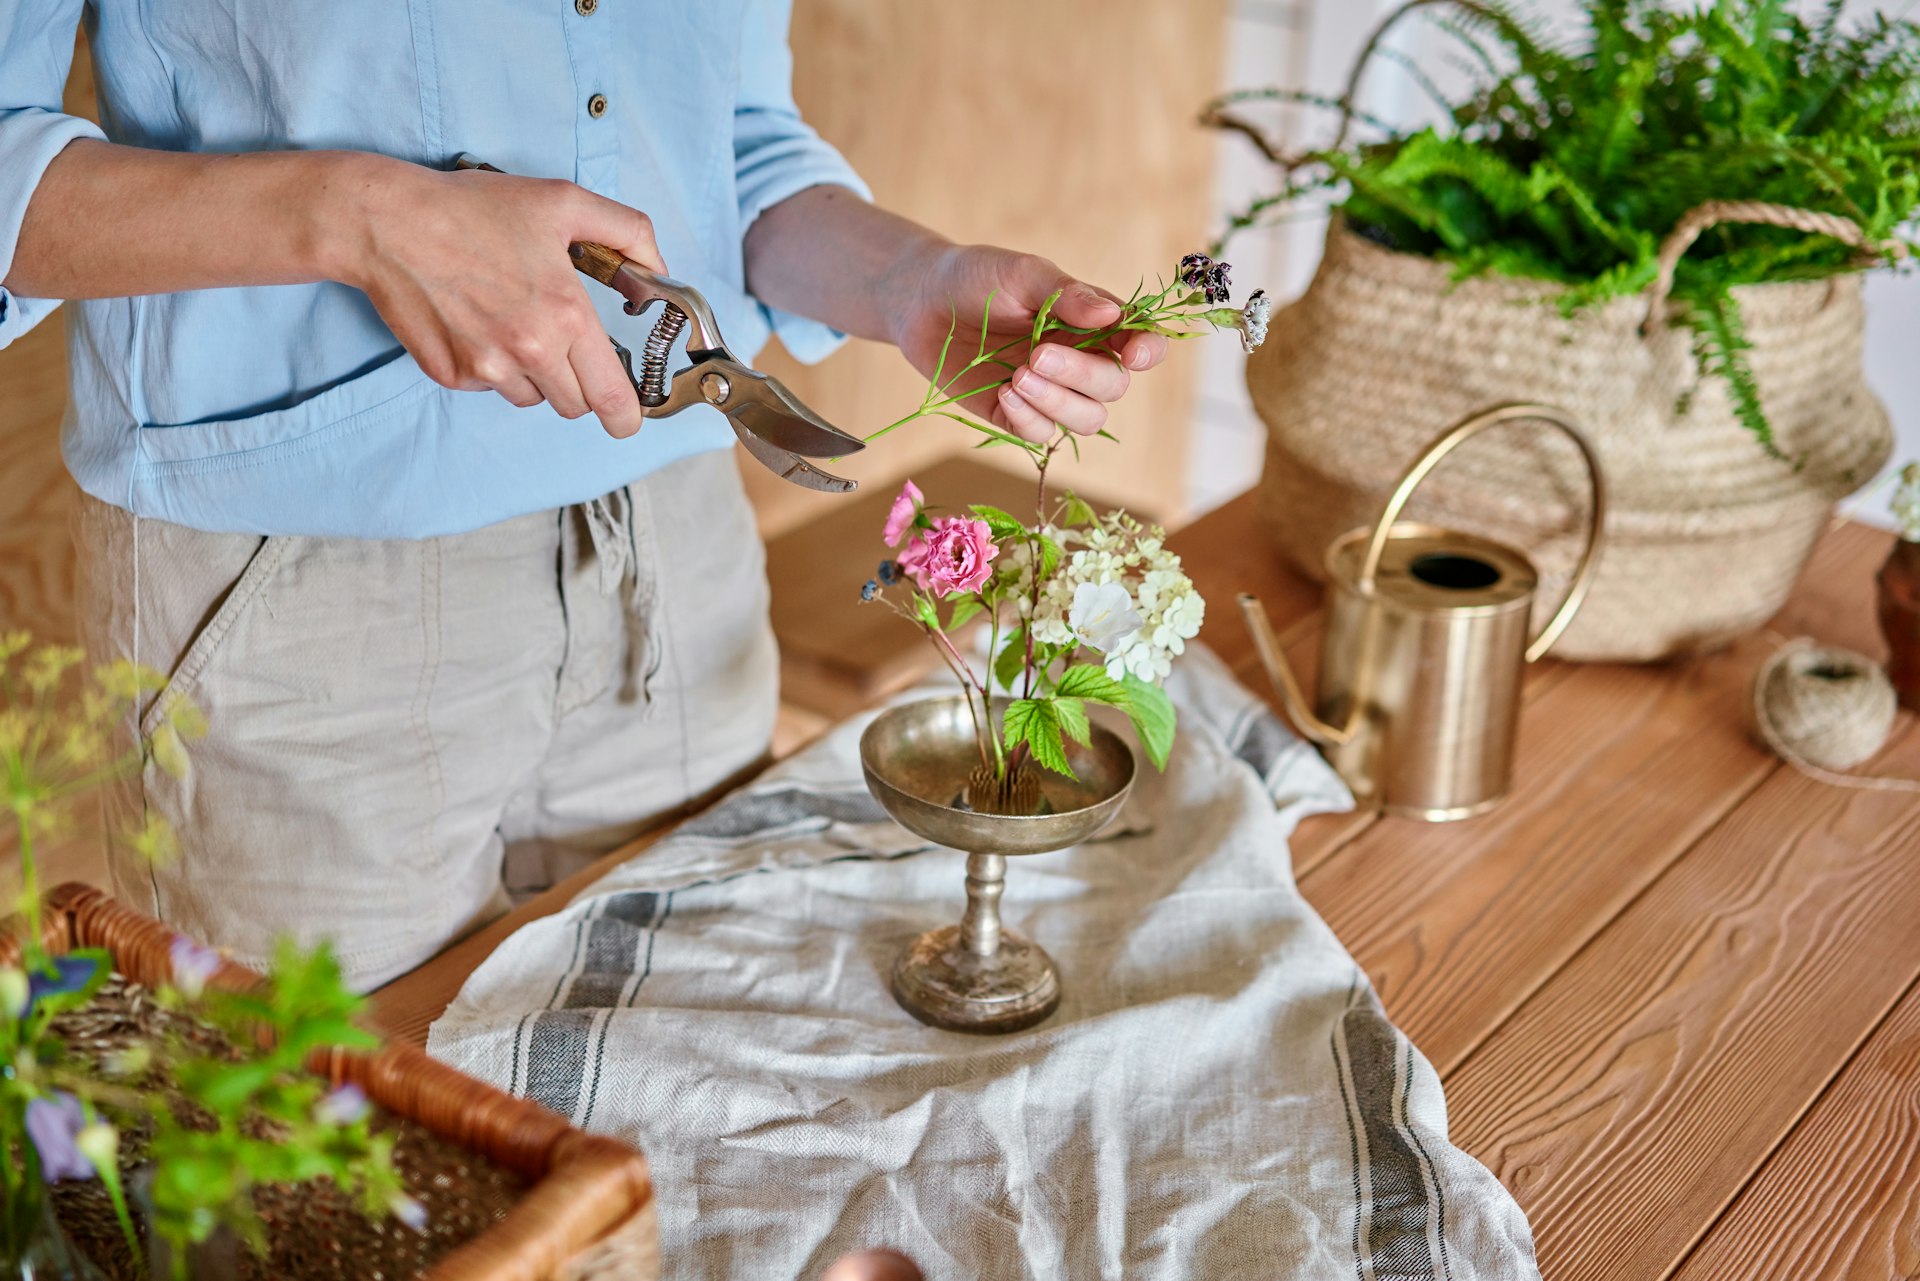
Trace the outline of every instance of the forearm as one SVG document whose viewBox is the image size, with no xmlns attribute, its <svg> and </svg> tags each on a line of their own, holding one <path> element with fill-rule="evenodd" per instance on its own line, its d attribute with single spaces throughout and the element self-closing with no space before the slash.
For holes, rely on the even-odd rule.
<svg viewBox="0 0 1920 1281">
<path fill-rule="evenodd" d="M 235 286 L 301 283 L 348 276 L 353 223 L 346 211 L 380 181 L 383 168 L 409 168 L 401 162 L 357 152 L 276 152 L 234 155 L 194 155 L 142 149 L 86 139 L 71 143 L 48 167 L 30 202 L 6 287 L 20 296 L 65 299 L 97 298 Z"/>
<path fill-rule="evenodd" d="M 811 187 L 764 211 L 749 230 L 745 243 L 746 283 L 750 294 L 772 307 L 817 319 L 859 337 L 898 344 L 909 318 L 902 313 L 903 301 L 916 297 L 918 280 L 952 244 L 927 228 L 866 202 L 845 187 Z"/>
</svg>

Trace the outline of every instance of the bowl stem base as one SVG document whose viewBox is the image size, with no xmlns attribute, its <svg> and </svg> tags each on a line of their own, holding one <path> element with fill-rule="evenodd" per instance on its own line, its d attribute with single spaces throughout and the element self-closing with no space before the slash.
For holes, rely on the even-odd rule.
<svg viewBox="0 0 1920 1281">
<path fill-rule="evenodd" d="M 1004 882 L 1004 856 L 974 854 L 969 859 L 967 884 L 969 903 L 962 924 L 940 927 L 919 936 L 901 953 L 894 966 L 891 987 L 897 1003 L 922 1022 L 953 1031 L 987 1034 L 1007 1033 L 1033 1026 L 1051 1015 L 1061 999 L 1056 965 L 1043 949 L 1019 932 L 1001 926 L 997 905 Z"/>
</svg>

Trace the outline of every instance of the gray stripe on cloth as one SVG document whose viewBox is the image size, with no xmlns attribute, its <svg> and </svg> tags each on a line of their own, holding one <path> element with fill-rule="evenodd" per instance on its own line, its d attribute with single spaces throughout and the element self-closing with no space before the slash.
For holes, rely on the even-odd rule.
<svg viewBox="0 0 1920 1281">
<path fill-rule="evenodd" d="M 672 893 L 630 892 L 605 896 L 583 922 L 570 969 L 562 975 L 548 1009 L 534 1015 L 524 1037 L 526 1048 L 526 1095 L 581 1125 L 590 1117 L 595 1103 L 612 1009 L 631 1004 L 651 970 L 655 937 L 671 912 Z"/>
<path fill-rule="evenodd" d="M 1354 1162 L 1356 1274 L 1366 1281 L 1438 1281 L 1440 1274 L 1432 1245 L 1434 1237 L 1444 1241 L 1444 1221 L 1437 1177 L 1406 1121 L 1405 1109 L 1415 1067 L 1411 1047 L 1386 1018 L 1371 990 L 1357 980 L 1348 1007 L 1333 1031 L 1333 1049 L 1348 1117 Z"/>
<path fill-rule="evenodd" d="M 842 791 L 821 791 L 801 785 L 789 785 L 737 792 L 702 815 L 691 820 L 676 831 L 675 838 L 692 837 L 736 841 L 765 836 L 768 832 L 811 821 L 821 827 L 834 823 L 865 824 L 888 822 L 889 816 L 863 786 Z"/>
</svg>

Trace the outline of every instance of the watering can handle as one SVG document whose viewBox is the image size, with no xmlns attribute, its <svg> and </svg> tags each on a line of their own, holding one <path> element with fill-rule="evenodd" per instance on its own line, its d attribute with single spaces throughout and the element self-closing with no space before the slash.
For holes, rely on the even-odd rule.
<svg viewBox="0 0 1920 1281">
<path fill-rule="evenodd" d="M 1593 446 L 1572 418 L 1562 410 L 1541 404 L 1517 403 L 1498 406 L 1466 418 L 1438 437 L 1400 479 L 1372 534 L 1357 585 L 1362 594 L 1373 594 L 1377 571 L 1389 537 L 1407 502 L 1429 473 L 1459 444 L 1487 429 L 1514 421 L 1535 420 L 1557 427 L 1578 446 L 1589 474 L 1591 499 L 1585 544 L 1566 596 L 1558 610 L 1528 645 L 1525 657 L 1531 663 L 1544 656 L 1569 625 L 1588 592 L 1597 563 L 1606 506 L 1606 489 L 1603 471 Z"/>
</svg>

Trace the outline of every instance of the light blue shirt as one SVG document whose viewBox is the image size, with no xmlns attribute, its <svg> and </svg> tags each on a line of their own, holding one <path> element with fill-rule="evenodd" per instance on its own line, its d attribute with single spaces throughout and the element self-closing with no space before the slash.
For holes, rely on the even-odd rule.
<svg viewBox="0 0 1920 1281">
<path fill-rule="evenodd" d="M 742 238 L 759 213 L 805 188 L 828 183 L 866 192 L 842 158 L 802 121 L 791 97 L 786 0 L 114 0 L 85 4 L 106 138 L 139 147 L 198 152 L 341 148 L 371 151 L 438 168 L 467 151 L 517 175 L 563 177 L 649 213 L 669 269 L 707 295 L 735 355 L 749 360 L 773 331 L 802 360 L 823 357 L 841 337 L 820 324 L 761 306 L 744 288 Z M 595 497 L 682 457 L 732 443 L 724 418 L 705 407 L 647 423 L 633 440 L 612 441 L 591 417 L 569 423 L 543 405 L 519 410 L 492 392 L 453 392 L 430 382 L 359 290 L 327 282 L 76 302 L 66 307 L 73 381 L 62 446 L 71 472 L 87 493 L 141 514 L 216 532 L 426 538 Z M 58 109 L 84 0 L 0 0 L 0 281 L 9 275 L 26 206 L 48 164 L 68 143 L 103 131 Z M 0 347 L 12 342 L 59 304 L 0 292 Z M 636 350 L 651 320 L 623 316 L 616 294 L 581 277 L 610 331 Z M 597 119 L 587 105 L 599 94 L 607 106 Z"/>
</svg>

